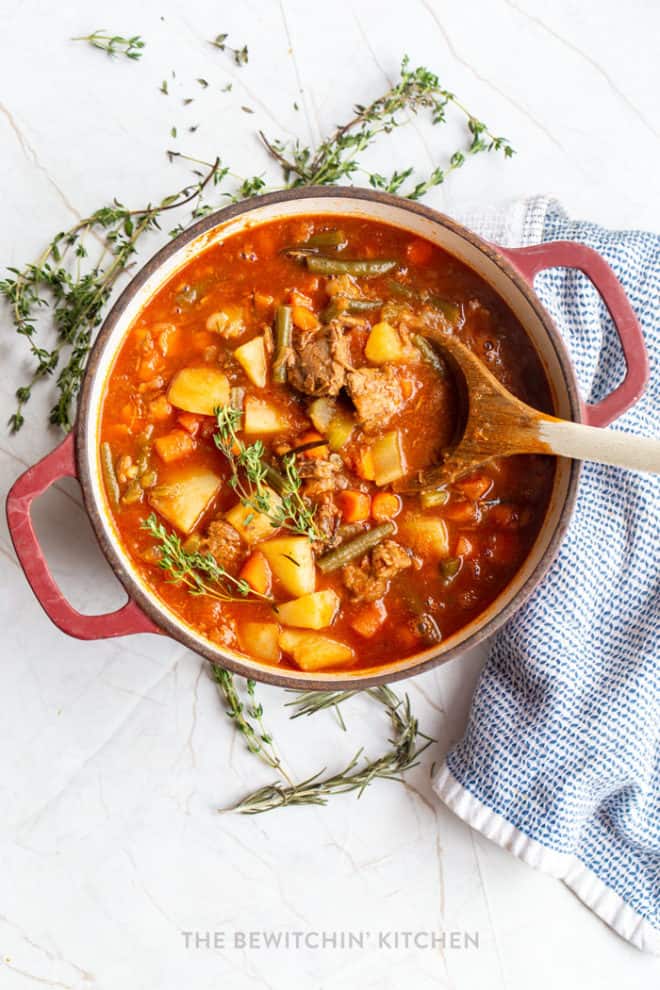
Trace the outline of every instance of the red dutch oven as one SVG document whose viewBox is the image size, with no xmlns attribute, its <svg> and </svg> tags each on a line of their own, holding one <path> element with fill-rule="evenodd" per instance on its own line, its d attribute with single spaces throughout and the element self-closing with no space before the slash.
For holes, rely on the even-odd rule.
<svg viewBox="0 0 660 990">
<path fill-rule="evenodd" d="M 421 205 L 367 189 L 322 187 L 276 193 L 236 204 L 205 217 L 158 252 L 128 284 L 104 322 L 89 359 L 75 430 L 52 452 L 17 479 L 6 500 L 9 529 L 20 563 L 37 599 L 55 625 L 69 635 L 88 640 L 148 632 L 170 635 L 209 660 L 246 676 L 286 686 L 326 689 L 366 687 L 419 673 L 462 652 L 489 637 L 525 601 L 544 576 L 556 554 L 575 503 L 580 464 L 559 458 L 549 510 L 530 554 L 510 583 L 486 610 L 439 645 L 401 661 L 395 658 L 383 666 L 351 672 L 313 674 L 270 667 L 210 642 L 172 613 L 139 576 L 119 541 L 104 494 L 99 461 L 99 413 L 108 374 L 127 331 L 148 300 L 186 263 L 210 246 L 246 228 L 279 218 L 319 213 L 368 218 L 395 225 L 435 243 L 477 272 L 514 312 L 535 347 L 550 382 L 557 416 L 598 426 L 610 424 L 640 397 L 648 377 L 648 360 L 640 327 L 620 283 L 604 259 L 592 249 L 574 242 L 553 242 L 517 249 L 497 248 L 447 217 Z M 78 478 L 86 508 L 102 551 L 130 597 L 124 607 L 105 615 L 83 615 L 72 607 L 55 584 L 29 518 L 31 502 L 56 481 L 67 476 Z M 591 280 L 604 300 L 619 335 L 626 366 L 624 381 L 597 405 L 586 406 L 580 398 L 575 373 L 564 342 L 531 286 L 535 275 L 542 270 L 559 266 L 579 269 Z"/>
</svg>

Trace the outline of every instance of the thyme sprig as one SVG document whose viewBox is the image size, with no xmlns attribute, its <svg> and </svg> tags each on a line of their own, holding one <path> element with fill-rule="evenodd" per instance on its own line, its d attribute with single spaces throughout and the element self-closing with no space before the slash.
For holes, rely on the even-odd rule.
<svg viewBox="0 0 660 990">
<path fill-rule="evenodd" d="M 130 37 L 109 34 L 104 29 L 100 29 L 87 36 L 77 36 L 70 40 L 87 42 L 95 48 L 105 51 L 111 57 L 120 54 L 131 60 L 138 60 L 142 57 L 145 41 L 138 35 Z"/>
<path fill-rule="evenodd" d="M 165 212 L 193 204 L 192 214 L 196 217 L 202 206 L 202 197 L 207 185 L 220 182 L 226 173 L 217 159 L 195 183 L 188 185 L 154 205 L 148 204 L 140 209 L 130 210 L 116 199 L 65 231 L 57 233 L 36 261 L 21 268 L 8 268 L 9 276 L 0 282 L 0 294 L 9 302 L 16 332 L 26 339 L 34 364 L 32 374 L 16 391 L 17 406 L 9 421 L 11 432 L 19 431 L 24 422 L 24 407 L 31 397 L 33 388 L 38 381 L 52 377 L 57 370 L 56 400 L 50 411 L 50 423 L 68 431 L 72 426 L 74 404 L 80 387 L 93 337 L 117 280 L 126 270 L 135 252 L 138 241 L 147 231 L 159 229 L 159 221 Z M 56 335 L 55 343 L 50 346 L 41 345 L 38 332 L 40 315 L 49 308 Z M 96 255 L 93 261 L 89 256 L 90 240 L 94 245 Z"/>
<path fill-rule="evenodd" d="M 301 479 L 292 454 L 285 454 L 282 459 L 283 471 L 282 475 L 265 461 L 265 446 L 260 440 L 248 445 L 238 436 L 242 415 L 240 411 L 229 406 L 216 409 L 217 430 L 214 435 L 214 443 L 227 459 L 231 472 L 229 484 L 238 496 L 243 505 L 268 516 L 274 528 L 283 528 L 298 534 L 307 536 L 313 541 L 326 539 L 315 523 L 315 506 L 307 503 L 301 492 Z M 272 498 L 269 480 L 277 485 L 277 499 Z"/>
<path fill-rule="evenodd" d="M 223 602 L 244 602 L 251 596 L 266 601 L 273 601 L 270 597 L 253 590 L 247 582 L 234 576 L 218 563 L 212 554 L 186 550 L 177 534 L 166 529 L 153 513 L 140 525 L 152 535 L 156 542 L 160 555 L 158 566 L 168 573 L 168 578 L 172 583 L 185 585 L 189 593 L 195 596 L 207 596 Z"/>
<path fill-rule="evenodd" d="M 433 740 L 420 731 L 417 718 L 413 715 L 408 695 L 401 699 L 387 686 L 380 686 L 364 692 L 384 707 L 391 725 L 390 747 L 378 758 L 361 763 L 362 749 L 358 750 L 340 772 L 324 776 L 325 768 L 296 784 L 283 784 L 277 781 L 256 790 L 239 801 L 231 810 L 244 814 L 254 815 L 288 806 L 313 805 L 326 805 L 330 797 L 354 791 L 359 799 L 367 786 L 377 779 L 401 781 L 404 773 L 417 765 L 420 756 Z M 326 699 L 328 703 L 319 705 L 315 711 L 337 704 L 337 699 L 331 700 Z M 347 692 L 344 700 L 358 692 Z M 307 703 L 303 702 L 303 708 L 307 709 Z"/>
<path fill-rule="evenodd" d="M 226 713 L 244 738 L 249 751 L 273 769 L 278 771 L 288 786 L 293 786 L 293 782 L 284 768 L 276 749 L 271 735 L 265 728 L 263 721 L 263 706 L 256 700 L 254 679 L 246 679 L 246 689 L 249 700 L 247 706 L 242 702 L 238 693 L 233 675 L 225 669 L 213 664 L 211 668 L 212 677 L 228 707 Z"/>
<path fill-rule="evenodd" d="M 290 146 L 279 140 L 270 141 L 260 130 L 260 137 L 268 151 L 281 167 L 288 187 L 338 183 L 353 176 L 360 169 L 359 157 L 381 133 L 389 134 L 422 110 L 428 110 L 433 126 L 446 122 L 447 109 L 451 104 L 465 116 L 470 139 L 467 149 L 458 149 L 450 155 L 448 166 L 435 168 L 425 180 L 417 183 L 407 192 L 402 192 L 402 187 L 413 172 L 412 168 L 394 172 L 388 177 L 375 173 L 366 173 L 371 186 L 417 200 L 432 188 L 444 182 L 448 174 L 464 164 L 467 156 L 489 151 L 501 151 L 507 159 L 515 153 L 506 138 L 495 135 L 448 90 L 442 87 L 437 76 L 422 66 L 411 70 L 409 57 L 405 55 L 401 64 L 399 81 L 384 94 L 366 106 L 358 104 L 354 109 L 354 116 L 323 140 L 315 151 L 297 141 Z"/>
</svg>

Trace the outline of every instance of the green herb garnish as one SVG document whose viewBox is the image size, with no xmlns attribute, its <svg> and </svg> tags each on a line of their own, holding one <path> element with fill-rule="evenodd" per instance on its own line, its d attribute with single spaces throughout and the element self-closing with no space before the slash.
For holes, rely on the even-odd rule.
<svg viewBox="0 0 660 990">
<path fill-rule="evenodd" d="M 241 411 L 229 406 L 216 409 L 217 431 L 214 435 L 214 442 L 227 459 L 231 470 L 230 485 L 238 496 L 242 504 L 268 516 L 274 528 L 283 528 L 295 533 L 307 536 L 312 541 L 324 540 L 326 536 L 317 529 L 314 519 L 315 507 L 307 503 L 301 493 L 301 479 L 295 463 L 295 454 L 285 454 L 282 459 L 283 470 L 281 474 L 265 460 L 265 448 L 262 440 L 246 445 L 238 436 L 242 415 Z M 271 488 L 274 480 L 277 491 L 277 499 L 271 497 Z"/>
<path fill-rule="evenodd" d="M 139 35 L 128 38 L 118 35 L 111 35 L 101 29 L 87 36 L 78 36 L 70 39 L 74 41 L 84 41 L 96 48 L 106 52 L 110 57 L 120 54 L 132 60 L 141 59 L 145 43 Z"/>
<path fill-rule="evenodd" d="M 186 550 L 177 534 L 166 529 L 153 512 L 142 524 L 142 528 L 148 531 L 157 542 L 160 555 L 158 566 L 168 573 L 170 582 L 185 585 L 190 594 L 197 596 L 208 596 L 223 602 L 239 602 L 247 600 L 251 595 L 266 601 L 273 601 L 270 597 L 254 591 L 247 582 L 232 575 L 218 563 L 211 553 L 191 552 Z"/>
</svg>

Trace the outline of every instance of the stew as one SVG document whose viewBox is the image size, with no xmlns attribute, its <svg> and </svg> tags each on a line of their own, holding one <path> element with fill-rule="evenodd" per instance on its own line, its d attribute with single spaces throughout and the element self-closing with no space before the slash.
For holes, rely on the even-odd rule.
<svg viewBox="0 0 660 990">
<path fill-rule="evenodd" d="M 127 334 L 108 379 L 102 410 L 100 459 L 108 502 L 123 546 L 145 581 L 178 618 L 216 644 L 268 663 L 311 670 L 360 669 L 397 661 L 440 642 L 476 617 L 502 591 L 523 562 L 543 522 L 553 481 L 554 460 L 541 456 L 502 458 L 444 488 L 413 493 L 405 482 L 436 461 L 457 432 L 456 387 L 435 344 L 446 333 L 456 333 L 512 392 L 541 410 L 552 411 L 549 387 L 537 355 L 512 313 L 474 272 L 434 245 L 397 228 L 367 219 L 317 215 L 276 221 L 231 236 L 190 261 L 148 303 Z"/>
</svg>

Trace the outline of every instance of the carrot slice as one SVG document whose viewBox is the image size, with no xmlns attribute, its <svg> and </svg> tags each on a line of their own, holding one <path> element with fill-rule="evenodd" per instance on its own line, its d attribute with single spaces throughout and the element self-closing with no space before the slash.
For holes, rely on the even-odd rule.
<svg viewBox="0 0 660 990">
<path fill-rule="evenodd" d="M 264 554 L 260 551 L 256 550 L 250 556 L 244 564 L 238 576 L 243 580 L 256 592 L 260 594 L 266 595 L 270 593 L 272 585 L 272 574 L 270 566 Z"/>
<path fill-rule="evenodd" d="M 356 466 L 356 473 L 365 480 L 375 480 L 375 467 L 372 450 L 366 447 L 360 449 Z"/>
<path fill-rule="evenodd" d="M 346 490 L 339 492 L 336 496 L 336 500 L 341 510 L 344 523 L 351 523 L 364 521 L 369 518 L 371 509 L 371 499 L 369 494 L 360 491 L 352 490 Z"/>
<path fill-rule="evenodd" d="M 157 452 L 163 461 L 170 463 L 179 460 L 191 453 L 195 446 L 193 438 L 187 433 L 182 430 L 175 430 L 170 433 L 157 438 L 154 443 Z"/>
<path fill-rule="evenodd" d="M 319 444 L 319 446 L 309 449 L 303 452 L 304 457 L 312 459 L 326 459 L 329 454 L 329 447 L 325 444 Z M 308 431 L 299 438 L 295 446 L 299 447 L 307 444 L 325 440 L 321 434 L 315 431 Z"/>
<path fill-rule="evenodd" d="M 307 331 L 317 329 L 319 325 L 319 320 L 313 312 L 304 306 L 294 305 L 292 308 L 292 320 L 294 325 L 299 329 Z"/>
<path fill-rule="evenodd" d="M 401 509 L 401 500 L 397 494 L 385 492 L 380 492 L 375 494 L 372 500 L 371 512 L 374 520 L 380 522 L 395 518 L 399 513 Z"/>
</svg>

